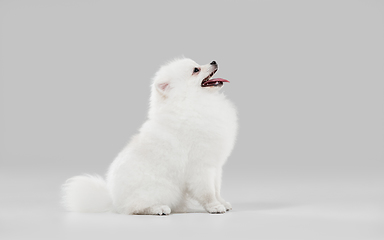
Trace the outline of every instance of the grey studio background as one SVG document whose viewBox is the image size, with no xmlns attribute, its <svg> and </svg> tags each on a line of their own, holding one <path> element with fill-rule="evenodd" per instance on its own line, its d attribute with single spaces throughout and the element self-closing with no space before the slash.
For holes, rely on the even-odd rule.
<svg viewBox="0 0 384 240">
<path fill-rule="evenodd" d="M 102 1 L 1 0 L 0 5 L 1 136 L 0 153 L 0 239 L 110 239 L 146 238 L 177 239 L 384 239 L 383 123 L 384 119 L 384 5 L 382 1 Z M 175 214 L 167 217 L 126 216 L 109 213 L 97 214 L 66 213 L 60 206 L 60 185 L 69 177 L 84 173 L 104 174 L 112 160 L 146 119 L 151 78 L 162 63 L 183 55 L 203 64 L 216 60 L 220 69 L 216 76 L 231 80 L 222 90 L 238 107 L 240 123 L 237 145 L 224 169 L 222 194 L 235 208 L 222 216 L 203 213 Z"/>
</svg>

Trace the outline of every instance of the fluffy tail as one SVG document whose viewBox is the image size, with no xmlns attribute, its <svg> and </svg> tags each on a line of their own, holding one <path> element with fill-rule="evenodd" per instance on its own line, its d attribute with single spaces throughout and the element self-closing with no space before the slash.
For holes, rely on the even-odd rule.
<svg viewBox="0 0 384 240">
<path fill-rule="evenodd" d="M 102 212 L 111 211 L 113 206 L 111 196 L 108 189 L 105 181 L 102 177 L 98 176 L 86 175 L 76 176 L 68 179 L 62 187 L 63 197 L 62 199 L 64 207 L 69 211 L 82 212 Z"/>
</svg>

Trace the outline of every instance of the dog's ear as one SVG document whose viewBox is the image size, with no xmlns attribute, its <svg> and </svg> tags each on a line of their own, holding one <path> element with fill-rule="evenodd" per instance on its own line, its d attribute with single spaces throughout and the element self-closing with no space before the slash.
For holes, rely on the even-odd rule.
<svg viewBox="0 0 384 240">
<path fill-rule="evenodd" d="M 164 97 L 168 97 L 167 96 L 171 88 L 169 81 L 161 81 L 163 82 L 155 83 L 155 87 L 158 92 Z"/>
</svg>

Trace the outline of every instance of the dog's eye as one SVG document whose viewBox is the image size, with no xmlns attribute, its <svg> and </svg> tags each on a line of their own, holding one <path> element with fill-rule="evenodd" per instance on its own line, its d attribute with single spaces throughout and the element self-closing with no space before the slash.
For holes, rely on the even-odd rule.
<svg viewBox="0 0 384 240">
<path fill-rule="evenodd" d="M 194 73 L 196 73 L 200 71 L 200 69 L 198 68 L 194 68 Z"/>
</svg>

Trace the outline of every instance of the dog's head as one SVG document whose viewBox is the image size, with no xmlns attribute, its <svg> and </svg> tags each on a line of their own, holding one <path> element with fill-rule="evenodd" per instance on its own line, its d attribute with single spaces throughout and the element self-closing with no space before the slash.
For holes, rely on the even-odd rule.
<svg viewBox="0 0 384 240">
<path fill-rule="evenodd" d="M 154 78 L 152 88 L 152 96 L 155 95 L 159 98 L 164 100 L 178 96 L 182 96 L 188 93 L 194 92 L 197 93 L 203 91 L 208 91 L 215 92 L 221 88 L 224 82 L 230 82 L 224 79 L 220 78 L 211 79 L 218 69 L 218 64 L 214 61 L 205 65 L 200 65 L 188 58 L 181 59 L 175 60 L 164 66 L 157 72 Z"/>
</svg>

